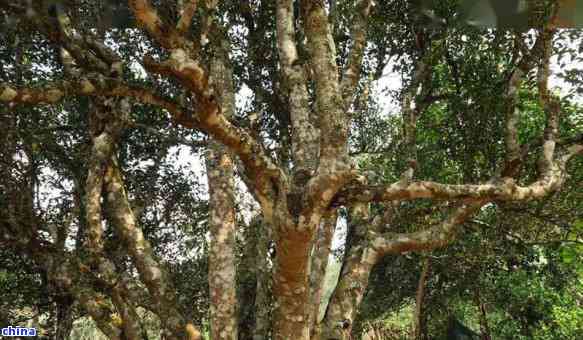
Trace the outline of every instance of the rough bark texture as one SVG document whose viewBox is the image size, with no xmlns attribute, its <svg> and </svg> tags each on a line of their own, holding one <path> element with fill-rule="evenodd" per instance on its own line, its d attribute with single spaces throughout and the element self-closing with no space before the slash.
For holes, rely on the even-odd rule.
<svg viewBox="0 0 583 340">
<path fill-rule="evenodd" d="M 212 338 L 233 340 L 237 335 L 234 257 L 234 217 L 232 198 L 232 175 L 235 156 L 241 163 L 241 175 L 261 207 L 264 231 L 273 229 L 274 236 L 263 232 L 258 239 L 255 339 L 348 339 L 373 267 L 384 255 L 428 251 L 451 244 L 462 224 L 487 203 L 497 201 L 525 201 L 545 197 L 559 189 L 565 181 L 567 161 L 583 153 L 583 145 L 578 144 L 557 148 L 561 105 L 548 90 L 552 30 L 548 24 L 540 30 L 534 46 L 517 51 L 516 67 L 510 70 L 505 87 L 505 162 L 496 176 L 486 183 L 450 184 L 415 179 L 417 119 L 431 99 L 431 70 L 444 44 L 435 40 L 436 51 L 423 47 L 409 87 L 405 89 L 402 104 L 405 150 L 409 163 L 400 181 L 388 184 L 366 183 L 348 156 L 348 142 L 351 119 L 350 110 L 359 81 L 366 40 L 367 20 L 374 2 L 366 0 L 355 2 L 345 67 L 340 71 L 340 58 L 333 38 L 334 16 L 343 14 L 333 5 L 321 0 L 277 1 L 275 10 L 278 60 L 282 86 L 278 88 L 289 107 L 292 142 L 291 160 L 278 163 L 255 132 L 229 118 L 234 111 L 232 72 L 228 67 L 228 49 L 219 33 L 223 20 L 213 20 L 216 1 L 205 1 L 199 30 L 189 29 L 200 9 L 197 1 L 181 1 L 177 23 L 169 23 L 149 0 L 132 0 L 128 3 L 138 24 L 162 50 L 143 59 L 144 72 L 182 90 L 191 98 L 189 106 L 153 86 L 136 86 L 120 76 L 127 67 L 116 52 L 94 36 L 71 26 L 71 19 L 55 29 L 39 18 L 30 23 L 62 50 L 65 78 L 42 82 L 42 88 L 0 83 L 0 101 L 12 105 L 54 104 L 75 96 L 92 97 L 97 102 L 126 104 L 129 99 L 165 110 L 175 124 L 206 133 L 211 141 L 207 158 L 212 210 L 210 267 Z M 103 253 L 103 227 L 112 228 L 121 240 L 152 300 L 152 310 L 158 315 L 170 339 L 200 339 L 200 333 L 177 311 L 175 290 L 139 226 L 128 201 L 124 181 L 115 153 L 117 137 L 127 118 L 105 113 L 93 115 L 90 134 L 93 144 L 85 187 L 75 189 L 85 193 L 86 248 L 62 258 L 42 242 L 36 227 L 32 183 L 21 183 L 24 193 L 12 190 L 13 199 L 2 227 L 14 235 L 0 233 L 0 240 L 25 250 L 49 273 L 49 281 L 75 298 L 110 339 L 137 338 L 139 331 L 134 305 L 126 286 L 113 284 L 119 277 L 114 264 Z M 524 185 L 516 175 L 525 155 L 518 139 L 517 94 L 523 77 L 536 67 L 540 101 L 547 117 L 545 132 L 538 146 L 542 147 L 538 180 Z M 440 222 L 409 233 L 380 233 L 381 226 L 392 222 L 378 216 L 369 217 L 370 203 L 418 200 L 451 201 L 452 212 Z M 320 329 L 314 329 L 322 292 L 317 280 L 323 276 L 332 227 L 321 222 L 341 205 L 351 210 L 349 246 L 340 278 Z M 86 275 L 106 285 L 123 324 L 116 324 L 101 291 L 83 283 Z M 20 6 L 0 5 L 1 10 L 27 17 Z M 223 55 L 202 55 L 217 48 L 203 48 L 210 37 Z M 270 240 L 275 242 L 275 256 L 269 259 L 266 253 Z M 85 250 L 91 254 L 88 264 L 75 258 Z M 107 223 L 103 225 L 102 197 L 107 208 Z M 271 259 L 274 264 L 272 291 L 269 284 Z M 272 294 L 275 301 L 272 322 L 270 318 Z M 209 72 L 202 61 L 213 59 Z M 127 113 L 127 106 L 109 113 Z M 19 220 L 20 212 L 31 220 Z M 61 237 L 59 252 L 65 253 Z M 73 267 L 80 275 L 69 275 Z M 245 19 L 253 18 L 250 8 Z"/>
<path fill-rule="evenodd" d="M 309 323 L 312 328 L 312 332 L 311 336 L 313 339 L 318 329 L 318 325 L 320 321 L 320 311 L 322 303 L 322 294 L 323 294 L 326 272 L 332 244 L 332 240 L 336 224 L 337 218 L 336 214 L 332 214 L 324 217 L 322 223 L 318 229 L 311 257 L 310 290 L 312 306 L 310 310 L 310 319 Z"/>
<path fill-rule="evenodd" d="M 256 284 L 255 315 L 255 328 L 253 332 L 253 340 L 265 340 L 270 339 L 272 328 L 273 293 L 272 270 L 271 265 L 269 262 L 269 248 L 270 244 L 273 239 L 272 227 L 266 224 L 263 219 L 258 218 L 255 225 L 257 236 L 257 241 L 255 253 L 257 269 Z"/>
<path fill-rule="evenodd" d="M 356 206 L 351 210 L 345 257 L 339 279 L 329 304 L 322 324 L 320 339 L 324 340 L 341 339 L 350 339 L 352 327 L 367 286 L 370 273 L 373 267 L 380 258 L 378 251 L 367 246 L 369 216 L 368 205 L 361 204 Z"/>
<path fill-rule="evenodd" d="M 237 340 L 238 332 L 236 283 L 235 252 L 235 242 L 236 226 L 234 194 L 234 165 L 231 156 L 227 151 L 225 147 L 216 143 L 210 143 L 206 156 L 206 166 L 209 189 L 209 199 L 210 213 L 209 226 L 210 232 L 209 255 L 209 272 L 208 276 L 210 293 L 210 311 L 211 339 Z M 222 45 L 216 49 L 215 57 L 211 64 L 211 79 L 212 85 L 218 95 L 218 101 L 226 118 L 232 117 L 234 109 L 234 95 L 232 81 L 232 72 L 227 65 L 226 56 L 227 52 Z"/>
<path fill-rule="evenodd" d="M 142 230 L 137 226 L 135 217 L 128 201 L 120 171 L 117 165 L 117 161 L 113 159 L 109 167 L 105 178 L 107 197 L 107 202 L 115 229 L 125 244 L 142 280 L 148 289 L 152 298 L 153 308 L 157 311 L 162 323 L 172 334 L 171 339 L 200 339 L 200 334 L 191 323 L 187 323 L 176 308 L 175 293 L 165 271 L 154 256 L 150 244 L 144 237 Z"/>
<path fill-rule="evenodd" d="M 273 322 L 274 334 L 274 339 L 288 339 L 293 337 L 297 339 L 309 339 L 310 328 L 308 324 L 309 288 L 308 272 L 309 268 L 309 254 L 311 250 L 311 234 L 307 231 L 299 232 L 293 231 L 285 233 L 279 232 L 276 248 L 277 261 L 274 279 L 273 293 L 276 299 L 276 305 Z"/>
</svg>

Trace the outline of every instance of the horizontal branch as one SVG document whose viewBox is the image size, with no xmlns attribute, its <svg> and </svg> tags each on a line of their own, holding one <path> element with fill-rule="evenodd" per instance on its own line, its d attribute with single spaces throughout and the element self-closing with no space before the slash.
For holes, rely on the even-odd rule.
<svg viewBox="0 0 583 340">
<path fill-rule="evenodd" d="M 370 247 L 380 255 L 397 254 L 414 251 L 428 251 L 443 247 L 452 242 L 455 238 L 458 230 L 461 225 L 484 205 L 489 200 L 479 200 L 468 204 L 464 204 L 455 209 L 454 213 L 441 223 L 428 229 L 411 233 L 387 233 L 378 235 L 371 240 Z"/>
<path fill-rule="evenodd" d="M 145 88 L 133 87 L 119 84 L 114 78 L 108 78 L 94 73 L 78 79 L 57 81 L 41 87 L 15 87 L 5 83 L 0 83 L 0 102 L 6 102 L 12 104 L 54 104 L 59 102 L 70 96 L 103 96 L 126 97 L 133 98 L 142 103 L 154 105 L 167 110 L 175 116 L 186 115 L 178 104 L 167 98 L 164 98 Z"/>
<path fill-rule="evenodd" d="M 272 180 L 281 174 L 280 170 L 265 153 L 260 143 L 251 136 L 245 129 L 235 126 L 221 113 L 221 109 L 211 93 L 206 90 L 207 86 L 203 71 L 192 60 L 187 58 L 179 48 L 173 55 L 173 59 L 164 63 L 148 62 L 148 67 L 160 73 L 176 77 L 196 95 L 197 112 L 187 110 L 171 99 L 160 96 L 148 89 L 128 86 L 121 84 L 114 79 L 95 74 L 86 76 L 79 79 L 58 81 L 42 87 L 19 88 L 4 83 L 0 84 L 0 102 L 5 102 L 13 104 L 53 104 L 72 96 L 103 96 L 126 97 L 134 98 L 141 103 L 157 106 L 168 111 L 176 123 L 188 128 L 195 128 L 207 133 L 226 146 L 240 158 L 244 164 L 247 174 L 255 185 L 252 189 L 257 191 L 259 197 L 268 197 L 273 193 Z"/>
<path fill-rule="evenodd" d="M 353 202 L 366 202 L 419 199 L 423 198 L 448 200 L 459 199 L 467 199 L 480 200 L 485 199 L 497 201 L 516 201 L 537 199 L 545 196 L 559 188 L 565 180 L 565 165 L 571 157 L 583 154 L 583 145 L 576 144 L 570 146 L 565 154 L 537 181 L 527 186 L 520 186 L 511 178 L 505 178 L 483 184 L 468 184 L 464 185 L 446 184 L 429 181 L 418 181 L 407 184 L 397 182 L 387 186 L 379 186 L 359 185 L 345 188 L 337 195 L 333 201 L 336 206 Z"/>
</svg>

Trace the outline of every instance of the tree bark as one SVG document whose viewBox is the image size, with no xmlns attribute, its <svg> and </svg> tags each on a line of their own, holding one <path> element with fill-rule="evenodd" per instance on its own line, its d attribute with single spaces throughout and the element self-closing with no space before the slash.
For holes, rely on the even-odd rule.
<svg viewBox="0 0 583 340">
<path fill-rule="evenodd" d="M 423 265 L 421 273 L 418 284 L 416 295 L 416 304 L 414 314 L 414 319 L 413 340 L 422 340 L 425 332 L 425 322 L 424 324 L 425 317 L 423 307 L 424 300 L 425 294 L 426 281 L 427 281 L 430 269 L 430 258 L 426 257 L 423 261 Z"/>
<path fill-rule="evenodd" d="M 325 216 L 317 232 L 316 239 L 311 257 L 310 286 L 310 290 L 312 306 L 310 306 L 309 323 L 312 328 L 311 338 L 313 339 L 318 329 L 318 325 L 320 321 L 320 312 L 322 304 L 322 297 L 330 252 L 332 240 L 337 220 L 337 214 L 333 213 Z"/>
<path fill-rule="evenodd" d="M 330 249 L 332 246 L 332 239 L 336 225 L 337 214 L 331 214 L 324 217 L 317 232 L 316 239 L 312 253 L 312 261 L 310 267 L 310 298 L 312 302 L 312 306 L 310 312 L 310 317 L 309 321 L 313 331 L 317 329 L 317 325 L 320 321 L 320 311 L 322 304 L 322 294 L 324 290 L 324 279 L 326 276 L 326 269 L 328 266 L 328 259 L 330 255 Z"/>
<path fill-rule="evenodd" d="M 152 298 L 153 306 L 166 329 L 170 331 L 172 335 L 169 339 L 180 339 L 197 340 L 201 338 L 200 332 L 190 323 L 185 320 L 176 307 L 176 293 L 165 270 L 155 257 L 151 246 L 138 225 L 128 200 L 123 180 L 115 157 L 110 163 L 105 178 L 105 185 L 107 194 L 106 199 L 112 223 L 121 240 L 125 243 L 127 250 L 135 265 L 142 281 L 147 288 Z"/>
<path fill-rule="evenodd" d="M 271 226 L 267 224 L 261 217 L 256 222 L 257 243 L 255 252 L 257 268 L 256 277 L 255 322 L 255 328 L 253 334 L 253 340 L 269 340 L 272 327 L 273 292 L 272 289 L 273 284 L 272 279 L 272 269 L 269 260 L 270 244 L 273 238 Z"/>
<path fill-rule="evenodd" d="M 320 339 L 325 340 L 346 340 L 350 339 L 352 328 L 361 302 L 367 287 L 370 274 L 373 267 L 379 259 L 380 254 L 375 249 L 367 246 L 367 238 L 369 218 L 368 205 L 364 204 L 358 204 L 350 211 L 349 229 L 346 243 L 347 251 L 337 286 L 334 291 L 323 320 Z"/>
<path fill-rule="evenodd" d="M 293 225 L 285 232 L 280 231 L 276 243 L 276 265 L 273 291 L 276 301 L 276 306 L 274 315 L 273 338 L 279 340 L 295 339 L 302 340 L 308 340 L 310 335 L 310 328 L 308 322 L 309 290 L 309 257 L 311 249 L 311 230 L 301 230 L 305 228 Z"/>
<path fill-rule="evenodd" d="M 209 199 L 210 213 L 209 226 L 210 232 L 209 255 L 209 266 L 210 312 L 211 338 L 219 340 L 236 340 L 238 335 L 235 253 L 235 246 L 236 224 L 234 194 L 234 164 L 231 156 L 225 147 L 215 142 L 211 142 L 206 154 L 206 166 L 209 189 Z M 232 72 L 227 61 L 228 46 L 222 46 L 227 43 L 223 38 L 215 47 L 215 55 L 211 63 L 211 83 L 215 91 L 224 116 L 228 118 L 233 117 L 235 102 L 232 77 Z"/>
</svg>

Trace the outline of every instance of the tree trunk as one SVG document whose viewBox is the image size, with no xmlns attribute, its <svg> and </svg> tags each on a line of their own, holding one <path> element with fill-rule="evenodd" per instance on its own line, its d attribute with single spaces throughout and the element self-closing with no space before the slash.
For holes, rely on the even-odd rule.
<svg viewBox="0 0 583 340">
<path fill-rule="evenodd" d="M 311 231 L 300 227 L 290 227 L 297 230 L 280 233 L 279 240 L 276 244 L 276 265 L 273 291 L 276 301 L 276 306 L 274 316 L 274 339 L 281 340 L 295 339 L 300 340 L 308 340 L 310 336 L 310 329 L 308 320 L 309 314 L 309 266 L 311 247 Z"/>
<path fill-rule="evenodd" d="M 237 340 L 237 310 L 235 256 L 234 252 L 236 227 L 234 204 L 233 171 L 233 162 L 222 146 L 212 143 L 206 155 L 207 174 L 209 186 L 210 221 L 209 268 L 210 309 L 211 331 L 211 339 Z"/>
<path fill-rule="evenodd" d="M 320 312 L 322 304 L 322 297 L 330 252 L 332 239 L 336 225 L 337 215 L 333 214 L 325 216 L 317 232 L 317 236 L 312 255 L 311 263 L 310 284 L 311 302 L 309 322 L 312 327 L 311 337 L 314 338 L 318 330 L 318 325 L 320 321 Z"/>
<path fill-rule="evenodd" d="M 486 307 L 484 303 L 482 301 L 480 295 L 479 290 L 476 290 L 475 294 L 476 298 L 476 302 L 479 308 L 479 315 L 480 325 L 481 339 L 484 340 L 490 340 L 492 339 L 490 333 L 489 324 L 488 324 Z"/>
<path fill-rule="evenodd" d="M 210 211 L 209 226 L 210 232 L 209 255 L 209 275 L 211 339 L 216 340 L 236 340 L 238 336 L 235 249 L 236 221 L 234 195 L 234 164 L 231 156 L 223 145 L 212 141 L 208 148 L 206 156 L 206 165 L 209 190 L 209 201 Z M 233 116 L 235 103 L 233 86 L 232 73 L 227 64 L 227 51 L 226 40 L 222 39 L 215 47 L 215 55 L 211 63 L 211 81 L 224 115 L 228 118 Z"/>
<path fill-rule="evenodd" d="M 59 299 L 56 304 L 56 330 L 55 335 L 56 339 L 61 339 L 65 340 L 69 339 L 69 336 L 72 329 L 73 321 L 73 304 L 74 300 L 68 293 Z"/>
<path fill-rule="evenodd" d="M 367 246 L 366 232 L 369 226 L 368 205 L 357 205 L 351 210 L 347 243 L 347 251 L 337 287 L 335 289 L 323 320 L 320 339 L 325 340 L 346 340 L 350 339 L 353 324 L 368 284 L 369 277 L 373 267 L 379 259 L 379 254 L 371 247 Z"/>
<path fill-rule="evenodd" d="M 414 322 L 413 339 L 417 340 L 421 340 L 425 332 L 425 317 L 424 312 L 423 305 L 425 294 L 425 288 L 427 279 L 429 274 L 430 266 L 430 257 L 424 258 L 422 270 L 419 280 L 416 296 L 416 307 L 414 313 Z"/>
<path fill-rule="evenodd" d="M 272 270 L 269 261 L 270 242 L 273 238 L 271 226 L 266 224 L 263 219 L 258 219 L 255 226 L 256 240 L 256 281 L 255 318 L 255 328 L 253 334 L 253 340 L 265 340 L 270 339 L 270 334 L 272 326 L 272 307 L 273 303 L 272 286 Z"/>
</svg>

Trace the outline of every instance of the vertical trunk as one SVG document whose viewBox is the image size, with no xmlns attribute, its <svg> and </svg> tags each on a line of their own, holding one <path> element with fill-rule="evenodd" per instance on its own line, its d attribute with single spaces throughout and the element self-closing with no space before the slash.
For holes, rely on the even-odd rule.
<svg viewBox="0 0 583 340">
<path fill-rule="evenodd" d="M 272 292 L 272 273 L 271 266 L 269 262 L 269 245 L 273 238 L 271 226 L 267 224 L 263 219 L 257 221 L 255 233 L 256 233 L 256 288 L 255 311 L 255 328 L 253 334 L 253 340 L 265 340 L 270 339 L 270 333 L 272 324 L 271 320 L 272 314 L 273 297 Z"/>
<path fill-rule="evenodd" d="M 480 325 L 481 339 L 484 340 L 490 340 L 492 339 L 490 333 L 489 326 L 487 318 L 487 313 L 485 304 L 482 301 L 480 295 L 479 290 L 476 290 L 476 302 L 479 308 L 479 315 Z"/>
<path fill-rule="evenodd" d="M 311 260 L 310 283 L 311 304 L 309 318 L 309 324 L 313 327 L 311 337 L 313 338 L 318 328 L 317 325 L 320 321 L 320 313 L 322 302 L 322 297 L 324 286 L 324 281 L 326 274 L 326 270 L 330 253 L 331 244 L 337 218 L 337 214 L 331 214 L 324 217 L 323 221 L 318 229 Z"/>
<path fill-rule="evenodd" d="M 278 236 L 279 240 L 276 244 L 276 265 L 273 292 L 276 299 L 276 306 L 274 316 L 274 339 L 279 340 L 308 340 L 310 336 L 310 329 L 308 321 L 309 302 L 309 270 L 312 233 L 310 229 L 305 227 L 291 226 L 284 231 L 280 231 Z"/>
<path fill-rule="evenodd" d="M 419 279 L 417 291 L 416 296 L 416 307 L 414 313 L 414 326 L 413 339 L 417 340 L 421 340 L 425 332 L 425 322 L 424 324 L 425 317 L 423 309 L 423 302 L 425 294 L 425 288 L 427 279 L 429 274 L 430 266 L 430 258 L 424 258 L 422 271 Z"/>
<path fill-rule="evenodd" d="M 237 304 L 236 293 L 235 255 L 234 251 L 236 226 L 235 220 L 233 182 L 233 162 L 222 146 L 212 143 L 206 155 L 206 162 L 210 196 L 209 198 L 210 214 L 209 275 L 210 303 L 211 339 L 237 339 L 237 324 L 236 309 Z"/>
<path fill-rule="evenodd" d="M 56 330 L 55 335 L 56 339 L 61 339 L 65 340 L 69 339 L 69 336 L 72 329 L 73 319 L 73 300 L 71 296 L 67 294 L 63 296 L 57 301 L 56 306 Z"/>
<path fill-rule="evenodd" d="M 338 284 L 333 294 L 321 326 L 321 335 L 318 339 L 326 340 L 349 339 L 356 316 L 368 284 L 369 277 L 373 267 L 379 259 L 379 254 L 371 247 L 367 246 L 366 232 L 369 226 L 368 205 L 357 205 L 351 212 L 351 219 L 349 223 L 349 233 L 347 241 L 347 251 Z"/>
<path fill-rule="evenodd" d="M 236 227 L 234 193 L 234 165 L 231 157 L 224 146 L 214 142 L 209 145 L 206 156 L 206 165 L 209 188 L 210 221 L 209 268 L 210 310 L 211 338 L 218 340 L 237 340 L 237 306 L 235 256 L 235 241 Z M 228 46 L 223 46 L 227 41 L 223 39 L 215 48 L 215 55 L 211 63 L 211 81 L 224 115 L 228 118 L 233 116 L 235 106 L 232 73 L 227 63 Z"/>
</svg>

